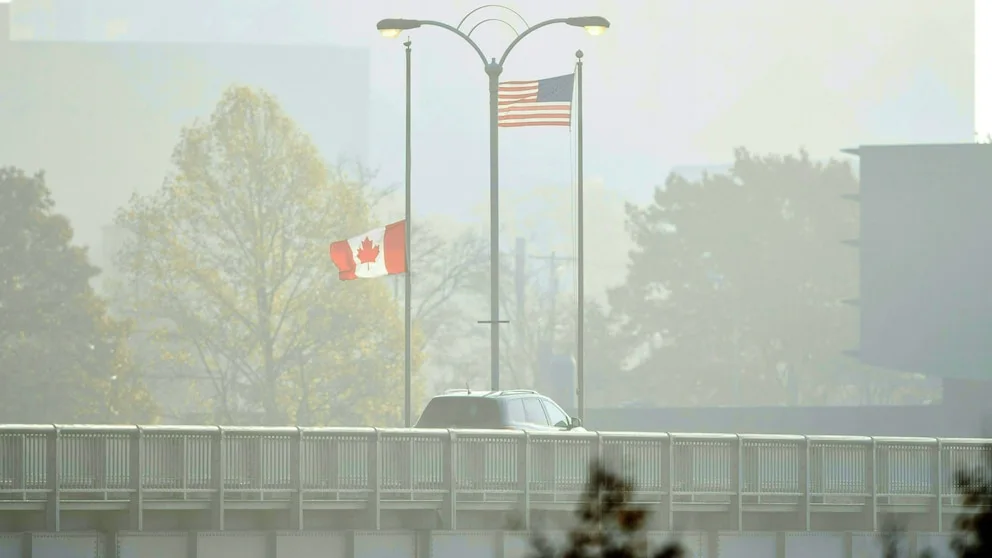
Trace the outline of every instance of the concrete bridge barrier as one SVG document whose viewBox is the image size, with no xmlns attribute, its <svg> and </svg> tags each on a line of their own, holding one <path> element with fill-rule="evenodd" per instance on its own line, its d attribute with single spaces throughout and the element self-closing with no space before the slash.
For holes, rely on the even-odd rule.
<svg viewBox="0 0 992 558">
<path fill-rule="evenodd" d="M 964 439 L 602 432 L 560 433 L 356 428 L 231 428 L 208 426 L 0 425 L 0 533 L 138 533 L 177 545 L 168 533 L 270 532 L 429 531 L 527 529 L 566 522 L 580 499 L 591 461 L 597 458 L 635 481 L 635 502 L 651 511 L 650 529 L 665 532 L 878 532 L 893 518 L 910 531 L 945 533 L 962 508 L 954 471 L 985 464 L 987 440 Z"/>
</svg>

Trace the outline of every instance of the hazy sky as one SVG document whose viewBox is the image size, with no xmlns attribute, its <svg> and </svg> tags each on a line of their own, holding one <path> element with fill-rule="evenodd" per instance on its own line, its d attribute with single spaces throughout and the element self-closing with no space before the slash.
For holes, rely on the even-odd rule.
<svg viewBox="0 0 992 558">
<path fill-rule="evenodd" d="M 819 156 L 837 155 L 839 149 L 859 144 L 971 141 L 973 132 L 973 29 L 971 0 L 936 2 L 893 0 L 566 0 L 506 2 L 532 24 L 551 17 L 598 14 L 608 17 L 614 25 L 606 35 L 596 38 L 564 25 L 541 30 L 521 43 L 507 62 L 506 79 L 534 79 L 570 72 L 575 49 L 585 50 L 586 177 L 628 198 L 644 199 L 672 166 L 723 163 L 731 159 L 734 146 L 780 152 L 806 147 Z M 140 41 L 206 41 L 284 43 L 331 43 L 369 48 L 371 65 L 370 161 L 385 182 L 401 182 L 403 166 L 403 40 L 386 40 L 375 32 L 375 22 L 384 16 L 435 19 L 454 24 L 479 2 L 460 0 L 380 0 L 365 2 L 333 0 L 15 0 L 13 31 L 17 38 Z M 486 76 L 474 52 L 454 36 L 435 28 L 414 30 L 414 177 L 416 210 L 460 215 L 486 205 L 488 198 L 488 139 Z M 573 138 L 567 129 L 518 129 L 501 131 L 501 170 L 504 187 L 520 191 L 544 184 L 562 188 L 561 204 L 569 204 L 574 158 Z M 480 27 L 473 37 L 495 57 L 514 36 L 509 28 L 494 22 Z M 499 16 L 518 26 L 514 14 L 496 9 L 478 13 L 469 23 Z"/>
<path fill-rule="evenodd" d="M 992 136 L 992 0 L 975 0 L 975 48 L 976 52 L 975 69 L 975 96 L 976 100 L 975 113 L 976 131 L 981 137 Z"/>
<path fill-rule="evenodd" d="M 730 161 L 735 146 L 761 152 L 793 152 L 804 146 L 816 157 L 840 156 L 840 149 L 864 144 L 970 142 L 975 135 L 975 17 L 973 0 L 551 0 L 527 1 L 507 1 L 532 24 L 549 18 L 576 15 L 604 15 L 614 23 L 609 33 L 597 38 L 563 25 L 543 29 L 520 44 L 508 61 L 504 79 L 538 79 L 570 72 L 576 48 L 585 51 L 586 176 L 590 185 L 612 196 L 611 203 L 591 204 L 587 264 L 592 291 L 622 279 L 627 250 L 620 200 L 644 201 L 673 167 L 719 165 Z M 386 40 L 375 31 L 375 21 L 385 17 L 436 19 L 454 24 L 481 1 L 471 0 L 14 0 L 12 30 L 15 40 L 333 44 L 366 49 L 369 60 L 370 111 L 365 152 L 384 183 L 399 183 L 403 176 L 403 40 Z M 486 76 L 474 52 L 454 36 L 439 29 L 425 28 L 410 32 L 414 47 L 414 209 L 418 214 L 475 215 L 488 203 L 488 137 Z M 559 217 L 572 208 L 574 137 L 568 129 L 501 130 L 501 168 L 506 207 L 538 211 L 551 205 Z M 514 34 L 507 26 L 489 22 L 473 35 L 486 52 L 498 57 Z M 127 199 L 110 199 L 95 187 L 88 206 L 69 217 L 103 223 L 109 210 Z M 496 9 L 474 15 L 469 26 L 488 17 L 504 17 L 511 25 L 524 26 L 514 14 Z M 337 77 L 334 67 L 315 66 L 299 73 Z M 71 92 L 50 91 L 52 102 L 72 101 Z M 148 171 L 147 189 L 161 183 L 161 172 Z M 553 195 L 529 199 L 526 194 L 539 186 Z M 334 125 L 314 119 L 300 123 L 305 129 Z M 163 134 L 162 157 L 168 156 L 171 135 Z M 339 88 L 357 86 L 342 77 Z M 81 187 L 78 181 L 52 188 Z"/>
</svg>

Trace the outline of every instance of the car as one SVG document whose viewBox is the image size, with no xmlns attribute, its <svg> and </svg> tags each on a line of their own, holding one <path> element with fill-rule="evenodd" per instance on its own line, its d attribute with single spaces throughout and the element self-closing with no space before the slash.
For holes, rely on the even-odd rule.
<svg viewBox="0 0 992 558">
<path fill-rule="evenodd" d="M 538 431 L 584 431 L 580 419 L 570 416 L 553 400 L 533 390 L 476 391 L 469 389 L 454 389 L 433 397 L 427 405 L 414 428 L 498 429 Z"/>
</svg>

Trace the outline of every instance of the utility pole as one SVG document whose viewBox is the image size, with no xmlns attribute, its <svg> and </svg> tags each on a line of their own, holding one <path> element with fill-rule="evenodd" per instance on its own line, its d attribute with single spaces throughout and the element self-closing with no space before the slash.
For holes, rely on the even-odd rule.
<svg viewBox="0 0 992 558">
<path fill-rule="evenodd" d="M 547 340 L 549 349 L 554 345 L 554 332 L 557 321 L 556 300 L 559 293 L 559 283 L 557 273 L 559 264 L 574 261 L 575 258 L 559 256 L 553 251 L 549 256 L 531 256 L 532 259 L 547 261 L 549 265 L 550 295 L 549 322 Z"/>
<path fill-rule="evenodd" d="M 526 338 L 526 320 L 524 316 L 526 309 L 526 239 L 519 237 L 516 238 L 514 275 L 516 308 L 515 327 L 517 347 L 518 352 L 524 347 Z"/>
</svg>

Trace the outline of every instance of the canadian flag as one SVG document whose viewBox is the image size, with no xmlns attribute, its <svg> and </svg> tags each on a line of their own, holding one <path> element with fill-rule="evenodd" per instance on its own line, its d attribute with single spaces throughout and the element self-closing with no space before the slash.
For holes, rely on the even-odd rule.
<svg viewBox="0 0 992 558">
<path fill-rule="evenodd" d="M 406 268 L 405 242 L 406 244 L 405 219 L 370 231 L 346 240 L 334 242 L 330 245 L 330 257 L 339 270 L 339 279 L 344 280 L 352 280 L 358 278 L 373 278 L 388 275 L 404 273 Z"/>
</svg>

